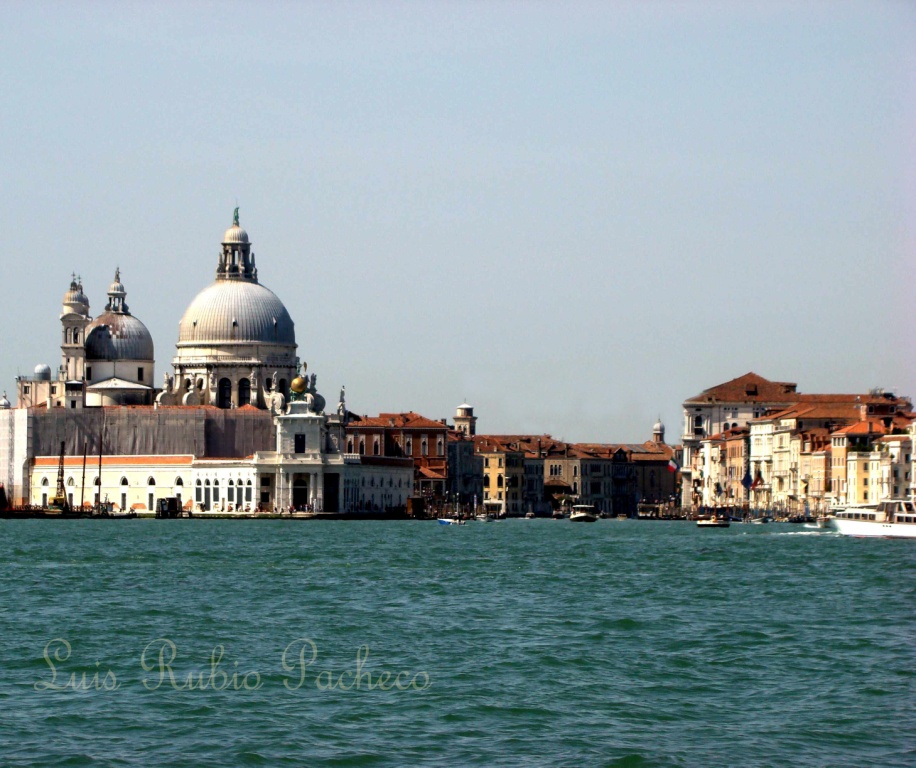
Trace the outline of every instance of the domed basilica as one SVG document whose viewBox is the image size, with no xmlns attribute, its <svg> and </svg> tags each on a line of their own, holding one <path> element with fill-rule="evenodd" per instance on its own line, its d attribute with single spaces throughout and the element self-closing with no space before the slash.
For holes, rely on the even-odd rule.
<svg viewBox="0 0 916 768">
<path fill-rule="evenodd" d="M 272 394 L 280 392 L 288 399 L 290 382 L 298 369 L 294 324 L 284 304 L 273 292 L 259 283 L 255 258 L 247 232 L 240 225 L 236 208 L 233 224 L 224 234 L 214 283 L 199 293 L 188 307 L 180 321 L 176 355 L 173 361 L 175 380 L 167 375 L 161 401 L 170 404 L 175 401 L 185 404 L 211 404 L 223 408 L 245 406 L 266 407 Z"/>
<path fill-rule="evenodd" d="M 104 312 L 93 320 L 89 314 L 89 303 L 80 280 L 74 275 L 62 303 L 62 358 L 57 377 L 52 377 L 49 366 L 38 366 L 34 377 L 19 377 L 19 406 L 76 407 L 104 405 L 184 405 L 212 405 L 224 409 L 248 406 L 267 409 L 278 394 L 289 400 L 289 385 L 299 369 L 293 319 L 280 299 L 260 282 L 248 233 L 240 226 L 236 207 L 232 224 L 223 235 L 214 281 L 194 298 L 181 318 L 172 372 L 164 372 L 161 390 L 155 388 L 154 342 L 146 326 L 130 312 L 126 300 L 127 292 L 118 269 L 110 287 Z"/>
</svg>

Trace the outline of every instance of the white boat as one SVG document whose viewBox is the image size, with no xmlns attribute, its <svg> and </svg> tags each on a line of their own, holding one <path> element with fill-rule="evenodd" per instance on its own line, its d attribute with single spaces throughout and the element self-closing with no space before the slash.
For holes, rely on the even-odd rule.
<svg viewBox="0 0 916 768">
<path fill-rule="evenodd" d="M 843 535 L 864 537 L 916 538 L 916 503 L 912 500 L 895 499 L 881 502 L 875 506 L 866 507 L 852 506 L 836 510 L 833 516 L 828 519 L 828 528 Z"/>
<path fill-rule="evenodd" d="M 721 517 L 713 516 L 709 518 L 701 519 L 697 519 L 697 527 L 712 528 L 726 528 L 730 526 L 730 520 L 726 517 Z"/>
<path fill-rule="evenodd" d="M 597 514 L 594 507 L 590 505 L 574 505 L 569 518 L 570 522 L 595 522 L 597 519 Z"/>
</svg>

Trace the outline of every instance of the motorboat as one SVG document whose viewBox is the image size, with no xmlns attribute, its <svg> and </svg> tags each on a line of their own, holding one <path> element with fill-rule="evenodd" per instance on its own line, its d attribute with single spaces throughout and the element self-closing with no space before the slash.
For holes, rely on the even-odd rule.
<svg viewBox="0 0 916 768">
<path fill-rule="evenodd" d="M 713 515 L 711 516 L 697 519 L 697 527 L 706 528 L 726 528 L 730 526 L 730 521 L 728 517 Z"/>
<path fill-rule="evenodd" d="M 594 507 L 590 505 L 574 505 L 569 518 L 570 522 L 595 522 L 598 517 Z"/>
<path fill-rule="evenodd" d="M 873 506 L 850 506 L 835 510 L 834 514 L 826 520 L 829 529 L 844 535 L 861 537 L 916 538 L 916 502 L 911 499 L 893 499 L 880 502 Z"/>
</svg>

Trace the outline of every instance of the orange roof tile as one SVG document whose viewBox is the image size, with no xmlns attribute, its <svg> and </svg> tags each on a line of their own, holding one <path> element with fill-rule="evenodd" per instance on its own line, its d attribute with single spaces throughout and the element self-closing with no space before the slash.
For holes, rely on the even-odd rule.
<svg viewBox="0 0 916 768">
<path fill-rule="evenodd" d="M 102 465 L 132 466 L 151 465 L 164 466 L 184 466 L 191 465 L 194 459 L 193 455 L 152 456 L 133 456 L 123 455 L 119 456 L 102 456 Z M 34 466 L 38 467 L 53 466 L 58 466 L 59 457 L 47 456 L 41 456 L 34 459 Z M 64 461 L 65 467 L 83 466 L 83 456 L 65 456 Z M 98 466 L 98 456 L 88 456 L 86 462 L 87 470 L 93 466 Z"/>
</svg>

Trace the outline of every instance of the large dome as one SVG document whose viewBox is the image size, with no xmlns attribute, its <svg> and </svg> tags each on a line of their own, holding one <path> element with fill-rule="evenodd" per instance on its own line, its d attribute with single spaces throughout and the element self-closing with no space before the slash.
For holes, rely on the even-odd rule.
<svg viewBox="0 0 916 768">
<path fill-rule="evenodd" d="M 85 345 L 87 361 L 118 361 L 127 360 L 148 361 L 154 359 L 154 346 L 152 337 L 144 324 L 132 315 L 109 311 L 99 316 L 87 327 Z"/>
<path fill-rule="evenodd" d="M 258 283 L 239 280 L 219 280 L 198 294 L 186 310 L 180 322 L 178 346 L 198 346 L 221 342 L 240 343 L 250 342 L 295 345 L 294 323 L 282 302 L 273 292 Z"/>
</svg>

